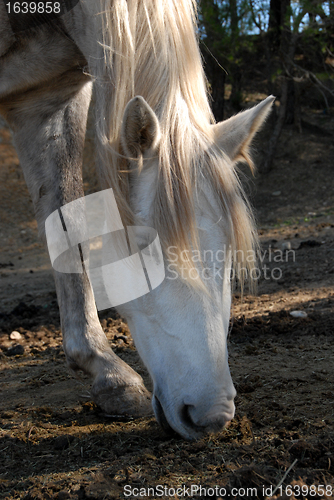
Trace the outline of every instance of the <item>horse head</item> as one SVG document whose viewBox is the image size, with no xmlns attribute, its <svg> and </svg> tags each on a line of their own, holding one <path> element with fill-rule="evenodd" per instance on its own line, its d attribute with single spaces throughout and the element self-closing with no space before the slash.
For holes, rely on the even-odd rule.
<svg viewBox="0 0 334 500">
<path fill-rule="evenodd" d="M 166 277 L 162 284 L 150 293 L 118 308 L 128 321 L 136 346 L 153 380 L 153 407 L 158 422 L 165 428 L 171 428 L 187 439 L 194 439 L 205 433 L 219 430 L 231 421 L 234 415 L 234 400 L 236 393 L 229 370 L 227 346 L 231 299 L 231 273 L 232 259 L 229 232 L 232 226 L 225 220 L 212 185 L 206 179 L 206 162 L 202 160 L 210 155 L 211 148 L 209 147 L 201 159 L 200 171 L 193 194 L 195 222 L 198 232 L 198 249 L 178 251 L 176 247 L 164 247 Z M 130 172 L 130 205 L 140 223 L 151 227 L 155 225 L 155 201 L 160 178 L 159 152 L 161 132 L 158 116 L 142 97 L 136 97 L 128 103 L 124 113 L 121 135 L 122 148 L 128 159 Z M 269 97 L 257 106 L 211 127 L 211 146 L 221 154 L 221 168 L 233 170 L 234 164 L 242 157 L 247 157 L 250 142 L 270 111 L 273 98 Z M 144 233 L 137 238 L 139 247 L 144 248 L 147 244 Z M 189 260 L 193 266 L 189 270 Z"/>
</svg>

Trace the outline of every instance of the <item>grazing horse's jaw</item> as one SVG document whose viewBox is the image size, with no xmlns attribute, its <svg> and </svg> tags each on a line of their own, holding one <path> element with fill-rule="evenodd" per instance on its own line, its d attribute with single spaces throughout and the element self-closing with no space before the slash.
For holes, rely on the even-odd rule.
<svg viewBox="0 0 334 500">
<path fill-rule="evenodd" d="M 228 280 L 217 280 L 211 288 L 212 298 L 193 291 L 179 278 L 174 281 L 168 274 L 163 284 L 149 295 L 138 300 L 138 304 L 124 311 L 138 350 L 151 375 L 154 384 L 153 399 L 153 407 L 158 422 L 165 428 L 166 423 L 187 440 L 197 438 L 206 432 L 217 431 L 233 418 L 235 393 L 229 369 L 226 343 L 230 305 L 230 286 Z"/>
<path fill-rule="evenodd" d="M 221 215 L 208 185 L 203 184 L 197 193 L 196 210 L 196 219 L 200 240 L 200 251 L 203 259 L 204 281 L 207 286 L 207 292 L 191 287 L 175 270 L 173 263 L 173 248 L 169 249 L 169 255 L 166 260 L 166 278 L 160 286 L 149 294 L 119 308 L 127 320 L 137 348 L 152 378 L 154 387 L 152 404 L 158 422 L 165 428 L 170 427 L 186 439 L 195 439 L 208 432 L 216 432 L 230 422 L 234 415 L 234 398 L 236 394 L 228 365 L 227 340 L 231 300 L 231 287 L 230 283 L 231 257 L 227 251 L 225 261 L 216 258 L 223 249 L 228 247 L 224 224 L 220 223 Z M 143 98 L 137 97 L 128 103 L 123 121 L 122 140 L 123 149 L 131 159 L 141 147 L 142 141 L 136 139 L 143 133 L 146 138 L 147 147 L 140 151 L 147 160 L 144 168 L 139 175 L 134 161 L 132 178 L 133 189 L 132 206 L 135 213 L 139 215 L 143 224 L 149 226 L 153 224 L 151 205 L 154 196 L 158 169 L 157 152 L 159 140 L 159 125 L 153 112 Z M 233 156 L 237 156 L 239 151 L 234 142 L 236 128 L 240 145 L 254 133 L 254 123 L 260 114 L 253 111 L 253 120 L 248 111 L 241 115 L 247 136 L 243 137 L 234 118 L 231 125 L 228 120 L 224 128 L 229 140 L 225 148 L 229 152 L 233 144 Z M 219 137 L 220 132 L 216 125 L 215 132 Z M 138 245 L 145 245 L 144 241 Z"/>
</svg>

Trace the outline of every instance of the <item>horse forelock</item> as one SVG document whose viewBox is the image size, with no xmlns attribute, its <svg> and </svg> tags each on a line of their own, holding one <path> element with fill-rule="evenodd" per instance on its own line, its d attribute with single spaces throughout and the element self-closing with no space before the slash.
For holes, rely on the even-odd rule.
<svg viewBox="0 0 334 500">
<path fill-rule="evenodd" d="M 100 45 L 103 55 L 96 66 L 97 111 L 102 117 L 98 116 L 97 133 L 102 146 L 100 152 L 105 167 L 103 174 L 104 181 L 113 188 L 124 223 L 129 225 L 133 220 L 133 214 L 128 203 L 128 163 L 120 146 L 120 133 L 123 115 L 127 103 L 137 95 L 141 94 L 158 116 L 161 129 L 161 139 L 159 153 L 159 179 L 154 205 L 155 225 L 165 250 L 170 246 L 176 247 L 179 254 L 185 249 L 198 248 L 198 235 L 196 227 L 194 204 L 196 186 L 200 187 L 203 177 L 210 183 L 213 195 L 218 201 L 227 222 L 229 244 L 237 257 L 233 265 L 250 270 L 253 264 L 247 260 L 247 254 L 257 244 L 251 213 L 243 198 L 243 192 L 234 169 L 223 153 L 213 143 L 211 126 L 214 121 L 207 94 L 207 87 L 196 36 L 196 0 L 100 0 L 96 18 L 101 24 L 101 38 Z"/>
</svg>

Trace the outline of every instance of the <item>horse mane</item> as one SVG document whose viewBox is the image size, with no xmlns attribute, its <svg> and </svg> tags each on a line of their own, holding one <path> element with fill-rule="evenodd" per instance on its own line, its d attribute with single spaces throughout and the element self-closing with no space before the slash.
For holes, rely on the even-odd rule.
<svg viewBox="0 0 334 500">
<path fill-rule="evenodd" d="M 103 166 L 102 181 L 113 188 L 123 221 L 127 226 L 133 222 L 133 216 L 128 201 L 129 186 L 128 163 L 120 146 L 120 133 L 124 110 L 128 102 L 137 95 L 142 95 L 157 115 L 161 129 L 161 140 L 159 154 L 159 178 L 154 205 L 155 228 L 158 232 L 165 252 L 171 246 L 175 246 L 180 257 L 182 250 L 198 248 L 198 237 L 195 218 L 194 203 L 196 188 L 204 179 L 211 184 L 213 195 L 218 201 L 222 211 L 236 270 L 250 271 L 255 264 L 247 259 L 248 251 L 254 248 L 256 238 L 251 213 L 244 199 L 243 192 L 234 168 L 221 150 L 214 143 L 211 126 L 214 122 L 207 93 L 207 84 L 204 73 L 196 35 L 196 0 L 100 0 L 96 18 L 101 20 L 101 47 L 103 55 L 97 64 L 96 75 L 97 133 L 100 144 L 100 162 Z M 188 262 L 189 269 L 194 266 Z"/>
</svg>

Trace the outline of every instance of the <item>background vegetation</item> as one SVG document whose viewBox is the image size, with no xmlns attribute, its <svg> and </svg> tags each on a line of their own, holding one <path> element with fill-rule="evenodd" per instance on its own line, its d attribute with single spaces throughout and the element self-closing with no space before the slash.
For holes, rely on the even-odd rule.
<svg viewBox="0 0 334 500">
<path fill-rule="evenodd" d="M 299 132 L 311 125 L 303 118 L 302 107 L 305 103 L 310 108 L 321 109 L 329 115 L 334 104 L 334 1 L 305 0 L 202 0 L 199 2 L 200 16 L 199 27 L 202 51 L 211 92 L 213 109 L 217 120 L 222 120 L 228 112 L 240 110 L 244 105 L 245 94 L 257 90 L 261 94 L 274 94 L 277 98 L 273 127 L 266 157 L 261 167 L 262 172 L 270 170 L 281 131 L 284 124 L 293 124 Z"/>
</svg>

